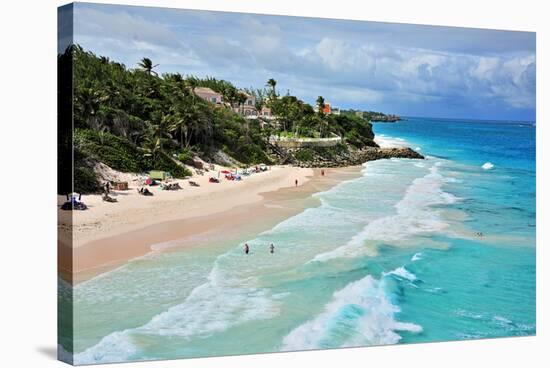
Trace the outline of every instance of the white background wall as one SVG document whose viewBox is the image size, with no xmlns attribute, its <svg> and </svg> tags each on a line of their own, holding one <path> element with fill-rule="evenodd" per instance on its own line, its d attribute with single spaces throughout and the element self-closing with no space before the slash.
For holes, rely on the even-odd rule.
<svg viewBox="0 0 550 368">
<path fill-rule="evenodd" d="M 63 364 L 55 360 L 56 338 L 56 86 L 56 6 L 66 3 L 58 0 L 5 0 L 0 4 L 0 54 L 0 160 L 1 164 L 0 205 L 0 367 L 57 367 Z M 550 137 L 544 114 L 547 109 L 543 102 L 548 100 L 550 56 L 549 28 L 544 1 L 464 0 L 381 0 L 373 1 L 341 0 L 335 1 L 259 0 L 130 0 L 113 3 L 160 6 L 383 21 L 537 31 L 537 155 L 538 159 L 537 284 L 537 337 L 365 348 L 299 353 L 291 353 L 157 362 L 134 364 L 139 367 L 240 367 L 360 367 L 485 367 L 549 366 L 550 354 L 548 290 L 549 244 L 549 193 L 541 188 L 549 188 L 548 148 L 543 145 Z M 19 177 L 7 173 L 19 173 Z"/>
</svg>

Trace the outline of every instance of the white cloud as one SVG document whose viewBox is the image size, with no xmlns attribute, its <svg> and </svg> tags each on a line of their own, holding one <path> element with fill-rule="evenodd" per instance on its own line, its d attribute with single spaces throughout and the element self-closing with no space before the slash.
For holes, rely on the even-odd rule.
<svg viewBox="0 0 550 368">
<path fill-rule="evenodd" d="M 367 23 L 363 22 L 347 23 L 338 21 L 202 12 L 192 12 L 170 13 L 170 24 L 162 21 L 163 17 L 149 17 L 146 10 L 130 12 L 120 10 L 104 11 L 88 6 L 77 6 L 75 22 L 77 39 L 97 53 L 134 63 L 144 56 L 151 57 L 154 62 L 173 67 L 171 71 L 209 75 L 241 83 L 241 87 L 263 87 L 267 78 L 276 77 L 283 92 L 287 89 L 312 103 L 318 94 L 338 103 L 359 106 L 377 104 L 383 105 L 410 104 L 429 110 L 433 104 L 442 109 L 452 104 L 479 107 L 489 104 L 505 108 L 533 109 L 535 102 L 535 52 L 524 45 L 526 40 L 531 40 L 524 33 L 518 33 Z M 506 40 L 510 40 L 510 52 L 506 52 Z M 490 44 L 498 39 L 499 45 Z"/>
<path fill-rule="evenodd" d="M 162 23 L 149 21 L 142 17 L 126 13 L 121 11 L 117 12 L 104 12 L 88 8 L 79 9 L 78 4 L 75 12 L 74 21 L 75 33 L 87 35 L 99 35 L 138 42 L 146 42 L 157 45 L 171 47 L 181 47 L 178 35 L 166 28 Z"/>
</svg>

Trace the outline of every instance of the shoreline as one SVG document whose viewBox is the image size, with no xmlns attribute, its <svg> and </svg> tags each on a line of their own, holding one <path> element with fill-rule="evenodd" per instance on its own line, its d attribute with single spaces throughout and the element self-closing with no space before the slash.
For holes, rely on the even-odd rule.
<svg viewBox="0 0 550 368">
<path fill-rule="evenodd" d="M 342 182 L 360 176 L 361 165 L 342 168 L 324 169 L 326 176 L 321 176 L 321 169 L 309 169 L 285 166 L 278 166 L 269 171 L 248 177 L 243 182 L 231 183 L 224 181 L 219 184 L 209 184 L 206 177 L 193 177 L 204 182 L 200 185 L 206 187 L 200 194 L 191 192 L 194 188 L 188 187 L 176 192 L 160 192 L 153 197 L 141 198 L 132 186 L 129 193 L 116 192 L 120 200 L 124 199 L 125 206 L 116 207 L 123 203 L 104 203 L 90 195 L 90 210 L 74 213 L 73 247 L 69 245 L 71 241 L 65 228 L 65 238 L 61 233 L 58 242 L 58 273 L 62 279 L 74 285 L 114 269 L 132 260 L 154 252 L 162 252 L 196 246 L 204 246 L 217 240 L 240 242 L 255 234 L 261 232 L 317 203 L 311 195 L 328 189 Z M 299 179 L 299 187 L 294 186 L 294 178 Z M 154 216 L 147 216 L 148 211 L 154 210 Z M 148 205 L 143 206 L 144 200 L 150 200 Z"/>
</svg>

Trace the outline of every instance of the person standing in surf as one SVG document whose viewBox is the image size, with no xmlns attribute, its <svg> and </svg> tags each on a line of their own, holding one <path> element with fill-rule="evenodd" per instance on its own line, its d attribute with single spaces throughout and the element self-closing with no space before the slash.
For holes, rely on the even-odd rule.
<svg viewBox="0 0 550 368">
<path fill-rule="evenodd" d="M 269 249 L 270 249 L 270 253 L 273 254 L 274 252 L 274 248 L 275 248 L 273 243 L 271 243 Z"/>
<path fill-rule="evenodd" d="M 245 254 L 249 254 L 249 247 L 247 243 L 245 243 L 244 248 L 244 250 Z"/>
</svg>

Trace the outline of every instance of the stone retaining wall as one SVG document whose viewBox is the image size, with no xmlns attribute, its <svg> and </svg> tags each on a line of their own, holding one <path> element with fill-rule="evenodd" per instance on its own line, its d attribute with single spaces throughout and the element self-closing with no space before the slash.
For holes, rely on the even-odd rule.
<svg viewBox="0 0 550 368">
<path fill-rule="evenodd" d="M 296 149 L 310 147 L 332 147 L 342 142 L 342 138 L 338 136 L 327 138 L 291 138 L 285 137 L 271 136 L 269 140 L 271 144 L 273 144 L 286 149 Z"/>
</svg>

